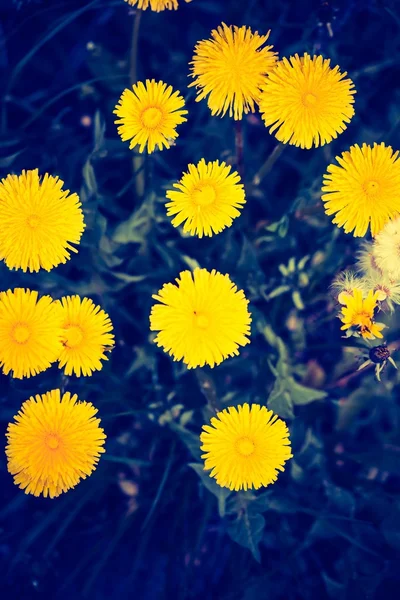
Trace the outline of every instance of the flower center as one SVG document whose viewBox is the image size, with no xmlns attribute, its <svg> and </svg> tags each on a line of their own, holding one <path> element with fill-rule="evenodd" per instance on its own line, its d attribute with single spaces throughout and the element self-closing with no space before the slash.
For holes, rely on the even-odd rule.
<svg viewBox="0 0 400 600">
<path fill-rule="evenodd" d="M 78 345 L 82 342 L 83 338 L 83 332 L 80 326 L 70 325 L 72 326 L 67 327 L 65 332 L 66 344 L 70 348 L 74 347 Z"/>
<path fill-rule="evenodd" d="M 311 106 L 315 104 L 317 100 L 317 98 L 314 94 L 310 93 L 305 93 L 307 94 L 304 94 L 302 99 L 303 103 L 306 107 Z"/>
<path fill-rule="evenodd" d="M 354 315 L 353 320 L 353 324 L 362 327 L 369 327 L 371 324 L 371 319 L 373 315 L 364 311 L 363 312 L 357 313 Z"/>
<path fill-rule="evenodd" d="M 216 193 L 214 187 L 211 185 L 204 185 L 203 187 L 195 189 L 193 192 L 193 200 L 197 205 L 204 206 L 212 204 L 216 198 Z"/>
<path fill-rule="evenodd" d="M 209 319 L 204 315 L 195 313 L 195 323 L 198 328 L 203 329 L 207 328 L 209 323 Z"/>
<path fill-rule="evenodd" d="M 155 107 L 148 107 L 142 114 L 142 122 L 145 127 L 149 129 L 155 129 L 159 124 L 162 118 L 163 114 L 159 108 Z"/>
<path fill-rule="evenodd" d="M 14 339 L 18 344 L 22 344 L 26 343 L 30 336 L 30 331 L 28 327 L 24 324 L 20 323 L 14 327 L 13 331 L 13 335 Z"/>
<path fill-rule="evenodd" d="M 29 216 L 26 221 L 27 225 L 31 228 L 34 229 L 39 225 L 40 220 L 38 215 L 34 214 L 33 214 Z"/>
<path fill-rule="evenodd" d="M 365 192 L 369 195 L 374 195 L 378 192 L 379 188 L 379 183 L 373 180 L 368 180 L 364 185 Z"/>
<path fill-rule="evenodd" d="M 55 434 L 48 434 L 45 439 L 45 442 L 48 448 L 54 450 L 58 448 L 60 443 L 59 437 Z"/>
<path fill-rule="evenodd" d="M 239 454 L 243 455 L 244 456 L 249 456 L 254 453 L 255 447 L 255 446 L 253 442 L 247 437 L 242 437 L 237 440 L 236 444 L 236 448 Z"/>
</svg>

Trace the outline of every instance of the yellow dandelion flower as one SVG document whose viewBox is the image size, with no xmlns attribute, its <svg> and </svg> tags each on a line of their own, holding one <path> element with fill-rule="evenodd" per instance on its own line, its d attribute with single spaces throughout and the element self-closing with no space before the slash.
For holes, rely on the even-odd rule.
<svg viewBox="0 0 400 600">
<path fill-rule="evenodd" d="M 192 72 L 190 76 L 196 79 L 189 86 L 198 88 L 196 102 L 208 97 L 207 102 L 212 114 L 224 116 L 229 110 L 229 116 L 241 121 L 244 113 L 254 112 L 256 103 L 259 97 L 261 86 L 276 63 L 277 53 L 270 51 L 274 46 L 265 46 L 270 32 L 265 35 L 254 34 L 249 27 L 228 26 L 224 23 L 211 33 L 211 39 L 201 41 L 196 45 L 193 60 L 190 64 Z"/>
<path fill-rule="evenodd" d="M 202 444 L 201 448 L 205 454 L 201 456 L 205 460 L 204 470 L 211 470 L 210 477 L 214 477 L 218 485 L 237 491 L 243 489 L 257 489 L 275 482 L 279 471 L 284 471 L 285 462 L 292 457 L 288 428 L 285 423 L 264 406 L 246 403 L 241 406 L 229 408 L 217 413 L 216 417 L 211 418 L 211 425 L 204 425 L 200 437 Z"/>
<path fill-rule="evenodd" d="M 296 55 L 280 60 L 263 85 L 259 106 L 265 124 L 279 141 L 308 149 L 329 143 L 345 130 L 354 113 L 353 103 L 355 91 L 353 82 L 349 79 L 344 79 L 347 73 L 341 73 L 338 66 L 331 68 L 329 59 L 325 59 L 321 56 L 311 56 L 306 53 L 301 57 Z"/>
<path fill-rule="evenodd" d="M 372 247 L 372 254 L 376 264 L 379 269 L 390 278 L 396 280 L 400 280 L 400 218 L 397 218 L 392 221 L 388 221 L 381 231 L 377 234 Z"/>
<path fill-rule="evenodd" d="M 182 360 L 190 368 L 201 367 L 207 364 L 214 367 L 230 356 L 239 355 L 239 346 L 244 346 L 249 343 L 251 315 L 248 311 L 248 301 L 232 282 L 229 277 L 213 270 L 209 272 L 205 269 L 196 268 L 193 273 L 189 271 L 183 271 L 176 280 L 178 285 L 167 283 L 153 298 L 160 302 L 152 307 L 150 318 L 150 330 L 159 332 L 154 341 L 176 360 Z"/>
<path fill-rule="evenodd" d="M 245 200 L 244 188 L 240 181 L 240 175 L 235 171 L 231 172 L 231 167 L 217 161 L 207 163 L 202 158 L 197 165 L 188 164 L 188 172 L 184 173 L 180 181 L 173 186 L 179 191 L 171 190 L 167 191 L 166 197 L 172 201 L 166 204 L 168 216 L 176 215 L 171 223 L 176 227 L 184 223 L 183 231 L 199 237 L 210 236 L 221 231 L 232 224 L 234 218 L 238 217 Z"/>
<path fill-rule="evenodd" d="M 139 146 L 139 153 L 143 152 L 146 146 L 148 153 L 152 153 L 158 146 L 159 151 L 164 147 L 169 148 L 172 141 L 178 137 L 177 126 L 187 120 L 184 116 L 188 111 L 183 109 L 185 104 L 184 100 L 178 91 L 173 92 L 173 88 L 162 81 L 146 80 L 146 83 L 140 82 L 132 86 L 132 90 L 128 89 L 124 90 L 113 112 L 120 118 L 114 122 L 119 125 L 118 132 L 123 141 L 130 140 L 130 149 Z"/>
<path fill-rule="evenodd" d="M 0 181 L 0 256 L 9 268 L 35 272 L 42 268 L 48 271 L 61 263 L 65 263 L 70 257 L 70 251 L 77 252 L 76 248 L 70 244 L 79 244 L 85 226 L 80 202 L 76 193 L 69 194 L 69 190 L 63 190 L 63 181 L 46 173 L 41 181 L 37 170 L 23 171 L 20 176 L 10 175 Z"/>
<path fill-rule="evenodd" d="M 366 339 L 382 338 L 381 330 L 384 328 L 384 325 L 373 322 L 374 313 L 379 297 L 379 292 L 369 291 L 365 300 L 361 289 L 355 289 L 352 296 L 347 296 L 343 301 L 342 313 L 339 317 L 343 323 L 341 330 L 347 330 L 354 327 L 357 328 L 362 337 Z"/>
<path fill-rule="evenodd" d="M 327 215 L 336 215 L 332 222 L 339 227 L 343 227 L 346 233 L 353 232 L 354 237 L 361 237 L 365 235 L 370 225 L 372 237 L 380 232 L 388 221 L 397 217 L 400 213 L 400 162 L 398 158 L 399 152 L 394 152 L 390 146 L 375 143 L 373 147 L 363 143 L 361 148 L 356 144 L 336 158 L 339 165 L 329 165 L 323 181 L 323 192 L 322 199 L 325 204 L 325 211 Z"/>
<path fill-rule="evenodd" d="M 38 299 L 38 292 L 19 288 L 0 293 L 0 365 L 6 375 L 11 372 L 14 378 L 30 377 L 45 370 L 57 359 L 62 347 L 61 338 L 62 332 L 60 319 L 55 309 L 55 304 L 50 296 L 44 296 Z"/>
<path fill-rule="evenodd" d="M 136 7 L 141 10 L 147 10 L 150 6 L 150 10 L 154 12 L 160 12 L 166 10 L 177 10 L 178 6 L 178 0 L 124 0 L 131 6 Z M 190 0 L 185 0 L 186 4 L 192 1 Z"/>
<path fill-rule="evenodd" d="M 91 299 L 87 298 L 81 299 L 78 295 L 62 297 L 60 301 L 56 302 L 57 310 L 61 320 L 63 346 L 59 355 L 59 369 L 64 368 L 64 375 L 91 376 L 93 371 L 102 369 L 101 360 L 108 360 L 105 351 L 114 347 L 114 335 L 110 333 L 113 329 L 110 318 L 100 307 L 95 305 Z"/>
<path fill-rule="evenodd" d="M 24 490 L 26 494 L 54 498 L 74 487 L 83 479 L 90 475 L 96 467 L 101 453 L 105 452 L 103 446 L 106 438 L 103 429 L 99 427 L 100 419 L 96 418 L 97 409 L 90 403 L 77 401 L 77 394 L 72 396 L 68 391 L 61 396 L 59 388 L 43 394 L 32 397 L 24 402 L 13 423 L 9 423 L 6 435 L 8 440 L 6 451 L 8 459 L 8 470 L 14 477 L 14 483 Z"/>
</svg>

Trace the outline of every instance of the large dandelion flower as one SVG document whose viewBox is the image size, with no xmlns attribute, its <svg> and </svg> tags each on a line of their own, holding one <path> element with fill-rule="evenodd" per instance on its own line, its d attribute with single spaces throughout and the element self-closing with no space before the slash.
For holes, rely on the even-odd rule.
<svg viewBox="0 0 400 600">
<path fill-rule="evenodd" d="M 130 140 L 130 149 L 138 146 L 141 153 L 147 148 L 148 153 L 152 153 L 158 146 L 159 151 L 164 147 L 169 148 L 172 141 L 178 137 L 177 126 L 187 120 L 184 116 L 188 111 L 183 109 L 185 104 L 183 98 L 178 91 L 173 92 L 172 87 L 160 81 L 146 80 L 145 85 L 142 81 L 134 85 L 131 90 L 125 88 L 113 112 L 120 118 L 114 122 L 119 125 L 118 132 L 123 141 Z"/>
<path fill-rule="evenodd" d="M 351 328 L 356 328 L 356 331 L 360 333 L 363 338 L 367 339 L 382 338 L 383 336 L 381 332 L 385 325 L 373 322 L 374 313 L 379 297 L 379 292 L 369 291 L 365 300 L 361 289 L 355 289 L 352 296 L 347 296 L 343 301 L 342 313 L 339 317 L 343 323 L 341 330 L 347 330 Z"/>
<path fill-rule="evenodd" d="M 395 220 L 387 222 L 383 229 L 379 232 L 374 241 L 372 248 L 372 254 L 379 269 L 386 275 L 395 280 L 400 280 L 400 218 L 396 218 Z"/>
<path fill-rule="evenodd" d="M 63 368 L 66 375 L 91 376 L 93 371 L 102 369 L 101 360 L 108 360 L 105 351 L 114 347 L 114 336 L 111 332 L 113 328 L 110 318 L 100 307 L 95 305 L 90 298 L 81 298 L 76 295 L 63 297 L 56 305 L 61 321 L 63 347 L 59 355 L 59 368 Z"/>
<path fill-rule="evenodd" d="M 211 419 L 211 426 L 205 424 L 200 437 L 202 444 L 201 448 L 205 453 L 202 457 L 205 461 L 204 470 L 211 470 L 210 476 L 216 479 L 217 484 L 235 491 L 260 488 L 276 481 L 279 471 L 284 471 L 284 463 L 292 457 L 287 425 L 270 410 L 257 404 L 246 404 L 241 406 L 227 408 Z"/>
<path fill-rule="evenodd" d="M 77 401 L 77 396 L 67 392 L 61 397 L 60 390 L 56 389 L 41 395 L 37 395 L 25 401 L 15 419 L 15 423 L 8 424 L 6 454 L 8 458 L 8 470 L 14 477 L 14 483 L 28 494 L 53 498 L 76 486 L 80 480 L 89 476 L 96 467 L 101 453 L 105 451 L 103 447 L 106 436 L 99 426 L 100 420 L 95 417 L 97 410 L 91 403 Z"/>
<path fill-rule="evenodd" d="M 38 292 L 27 289 L 18 288 L 0 293 L 0 365 L 6 375 L 11 372 L 14 378 L 29 377 L 47 369 L 57 359 L 62 347 L 61 339 L 62 333 L 60 318 L 55 308 L 55 304 L 50 296 L 43 296 L 38 301 Z"/>
<path fill-rule="evenodd" d="M 344 130 L 354 114 L 353 104 L 355 91 L 353 82 L 349 79 L 344 79 L 347 73 L 340 73 L 339 67 L 331 68 L 329 59 L 318 56 L 311 57 L 306 53 L 302 58 L 297 55 L 288 58 L 283 58 L 266 80 L 263 86 L 259 106 L 265 124 L 279 141 L 308 149 L 328 143 Z"/>
<path fill-rule="evenodd" d="M 207 163 L 202 158 L 197 165 L 188 164 L 188 172 L 184 173 L 180 181 L 173 186 L 179 191 L 168 190 L 165 196 L 172 201 L 166 204 L 168 216 L 176 215 L 171 223 L 176 227 L 184 223 L 183 231 L 194 235 L 198 235 L 201 239 L 203 235 L 210 236 L 221 231 L 232 224 L 233 219 L 240 215 L 240 210 L 245 202 L 245 195 L 243 186 L 240 182 L 240 175 L 235 171 L 231 173 L 231 167 L 217 161 Z"/>
<path fill-rule="evenodd" d="M 65 263 L 70 257 L 70 251 L 78 252 L 72 244 L 78 244 L 85 226 L 79 198 L 75 193 L 69 195 L 69 190 L 62 190 L 63 181 L 46 173 L 41 182 L 37 170 L 23 171 L 20 176 L 10 175 L 0 181 L 0 256 L 9 268 L 35 272 L 42 268 L 48 271 L 61 263 Z"/>
<path fill-rule="evenodd" d="M 176 284 L 168 283 L 153 297 L 160 302 L 152 307 L 150 318 L 150 330 L 159 332 L 155 339 L 156 344 L 173 356 L 174 360 L 182 360 L 190 368 L 201 367 L 207 364 L 214 367 L 230 356 L 239 355 L 239 346 L 244 346 L 249 343 L 251 315 L 248 311 L 248 302 L 242 290 L 238 291 L 227 275 L 223 275 L 213 270 L 209 272 L 205 269 L 196 268 L 193 273 L 186 271 L 181 272 Z"/>
<path fill-rule="evenodd" d="M 327 172 L 324 176 L 322 191 L 325 192 L 322 197 L 327 215 L 336 215 L 333 221 L 338 227 L 343 227 L 346 233 L 353 232 L 354 237 L 361 237 L 365 235 L 370 225 L 372 237 L 380 232 L 388 221 L 397 217 L 400 213 L 400 160 L 398 160 L 398 151 L 394 153 L 391 147 L 383 143 L 379 145 L 375 143 L 373 147 L 363 143 L 361 148 L 356 144 L 336 158 L 340 166 L 332 164 L 328 166 Z"/>
<path fill-rule="evenodd" d="M 130 6 L 134 6 L 141 10 L 146 10 L 150 7 L 151 11 L 160 12 L 166 10 L 176 10 L 178 7 L 178 0 L 125 0 Z M 191 0 L 185 0 L 186 3 L 191 2 Z"/>
<path fill-rule="evenodd" d="M 254 112 L 262 84 L 276 63 L 277 53 L 271 51 L 273 46 L 264 46 L 269 36 L 270 31 L 265 35 L 254 34 L 249 27 L 228 26 L 223 22 L 217 29 L 211 32 L 212 39 L 199 41 L 196 46 L 191 68 L 192 72 L 190 76 L 196 79 L 188 86 L 199 88 L 196 102 L 206 98 L 212 115 L 219 115 L 224 116 L 229 110 L 229 116 L 241 121 L 244 113 Z"/>
</svg>

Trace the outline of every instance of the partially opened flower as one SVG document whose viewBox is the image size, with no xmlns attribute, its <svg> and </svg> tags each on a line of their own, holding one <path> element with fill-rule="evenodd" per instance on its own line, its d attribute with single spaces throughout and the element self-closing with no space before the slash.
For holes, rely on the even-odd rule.
<svg viewBox="0 0 400 600">
<path fill-rule="evenodd" d="M 37 272 L 42 268 L 49 271 L 61 263 L 65 263 L 71 257 L 70 252 L 78 252 L 72 244 L 79 244 L 85 225 L 80 201 L 75 193 L 69 195 L 69 190 L 63 190 L 63 181 L 46 173 L 41 181 L 37 170 L 23 171 L 20 176 L 10 175 L 0 181 L 0 257 L 10 269 L 21 269 L 25 271 Z"/>
<path fill-rule="evenodd" d="M 256 404 L 246 404 L 241 406 L 229 408 L 217 413 L 216 417 L 211 418 L 211 425 L 204 425 L 200 438 L 202 443 L 204 470 L 211 470 L 210 477 L 215 478 L 218 485 L 237 491 L 243 489 L 257 489 L 275 482 L 278 476 L 279 471 L 284 471 L 284 465 L 292 456 L 288 429 L 285 423 L 264 406 Z"/>
<path fill-rule="evenodd" d="M 354 327 L 355 333 L 360 333 L 363 338 L 367 339 L 382 338 L 383 336 L 381 332 L 385 325 L 374 322 L 374 311 L 377 305 L 379 298 L 379 292 L 374 292 L 370 290 L 365 298 L 363 298 L 363 292 L 359 289 L 355 289 L 352 296 L 346 297 L 343 302 L 342 313 L 340 317 L 343 324 L 341 330 L 348 330 Z"/>
<path fill-rule="evenodd" d="M 356 144 L 336 158 L 339 165 L 329 165 L 323 181 L 322 197 L 327 215 L 336 215 L 332 222 L 339 227 L 343 227 L 346 233 L 352 233 L 356 237 L 365 236 L 370 226 L 372 236 L 378 234 L 390 219 L 395 219 L 400 213 L 400 162 L 398 158 L 399 152 L 394 152 L 390 146 L 375 143 L 373 147 L 363 143 L 362 147 Z"/>
<path fill-rule="evenodd" d="M 55 308 L 55 304 L 50 296 L 44 296 L 38 299 L 38 292 L 20 288 L 0 293 L 0 365 L 6 375 L 11 372 L 12 376 L 16 378 L 29 377 L 47 369 L 57 359 L 62 347 L 62 335 L 61 320 Z"/>
<path fill-rule="evenodd" d="M 8 458 L 8 470 L 14 477 L 14 483 L 28 494 L 53 498 L 74 487 L 83 479 L 90 475 L 97 465 L 101 453 L 105 452 L 104 447 L 105 433 L 99 426 L 100 420 L 95 417 L 97 410 L 91 403 L 77 401 L 78 397 L 67 392 L 61 395 L 59 388 L 43 394 L 32 397 L 24 402 L 13 423 L 8 424 L 6 454 Z"/>
<path fill-rule="evenodd" d="M 178 285 L 167 283 L 153 298 L 159 302 L 151 308 L 150 323 L 150 330 L 159 332 L 154 341 L 176 360 L 182 360 L 190 369 L 207 364 L 214 367 L 230 356 L 239 355 L 239 346 L 244 346 L 249 343 L 251 315 L 248 311 L 248 302 L 242 290 L 238 291 L 228 276 L 214 271 L 209 272 L 205 269 L 196 268 L 193 273 L 189 271 L 183 271 L 176 280 Z"/>
<path fill-rule="evenodd" d="M 130 149 L 137 147 L 140 153 L 147 147 L 148 153 L 152 153 L 156 148 L 160 150 L 170 147 L 172 141 L 178 137 L 177 126 L 187 120 L 184 116 L 188 111 L 184 109 L 185 103 L 183 98 L 178 91 L 173 92 L 172 87 L 161 81 L 148 80 L 144 83 L 140 82 L 132 86 L 132 90 L 128 89 L 124 90 L 113 112 L 120 118 L 114 122 L 119 125 L 118 132 L 123 141 L 130 140 Z"/>
<path fill-rule="evenodd" d="M 355 91 L 353 82 L 349 79 L 345 79 L 347 72 L 341 73 L 338 66 L 331 68 L 329 59 L 325 59 L 321 56 L 311 56 L 306 53 L 302 57 L 295 55 L 281 60 L 263 84 L 259 104 L 260 111 L 265 124 L 279 141 L 307 149 L 320 146 L 330 142 L 345 130 L 354 113 L 353 103 Z"/>
<path fill-rule="evenodd" d="M 394 221 L 388 221 L 381 231 L 377 234 L 372 247 L 372 254 L 379 269 L 389 277 L 396 280 L 400 280 L 400 218 L 396 218 Z"/>
<path fill-rule="evenodd" d="M 166 204 L 168 216 L 176 215 L 171 223 L 176 227 L 184 223 L 183 231 L 194 235 L 198 235 L 201 239 L 203 235 L 210 236 L 221 231 L 232 224 L 233 219 L 240 215 L 240 210 L 245 202 L 245 195 L 243 186 L 240 182 L 240 175 L 235 171 L 231 172 L 231 167 L 217 161 L 207 163 L 202 158 L 197 165 L 188 164 L 188 172 L 184 173 L 180 181 L 173 186 L 177 189 L 167 191 L 166 195 L 170 202 Z"/>
<path fill-rule="evenodd" d="M 149 8 L 152 11 L 156 12 L 160 12 L 166 10 L 176 10 L 178 7 L 178 0 L 124 0 L 131 6 L 136 7 L 141 10 L 145 10 Z M 191 0 L 185 0 L 186 3 L 191 2 Z"/>
<path fill-rule="evenodd" d="M 223 22 L 217 29 L 211 32 L 211 39 L 201 41 L 196 45 L 193 60 L 191 64 L 191 76 L 195 79 L 189 86 L 198 88 L 196 102 L 206 98 L 212 115 L 219 115 L 223 116 L 227 113 L 236 120 L 241 120 L 244 113 L 254 112 L 263 82 L 276 64 L 277 54 L 271 50 L 273 46 L 265 46 L 270 32 L 265 35 L 254 34 L 249 27 L 228 26 Z"/>
<path fill-rule="evenodd" d="M 113 349 L 114 343 L 113 327 L 109 317 L 99 306 L 95 305 L 91 299 L 87 298 L 81 299 L 78 295 L 62 297 L 56 304 L 61 321 L 63 346 L 59 354 L 59 368 L 64 368 L 65 375 L 90 376 L 93 371 L 102 369 L 102 360 L 108 360 L 105 351 Z"/>
</svg>

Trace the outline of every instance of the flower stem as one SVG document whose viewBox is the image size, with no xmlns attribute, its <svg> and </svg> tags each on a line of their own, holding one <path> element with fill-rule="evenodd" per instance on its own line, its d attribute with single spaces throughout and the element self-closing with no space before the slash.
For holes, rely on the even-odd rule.
<svg viewBox="0 0 400 600">
<path fill-rule="evenodd" d="M 215 386 L 212 378 L 205 373 L 201 368 L 195 369 L 195 374 L 201 391 L 204 395 L 210 408 L 217 414 L 221 409 L 220 403 L 217 394 Z"/>
<path fill-rule="evenodd" d="M 235 138 L 236 158 L 236 162 L 237 170 L 242 180 L 244 179 L 244 166 L 243 143 L 243 131 L 242 120 L 234 121 L 235 131 Z"/>
<path fill-rule="evenodd" d="M 130 84 L 133 85 L 137 82 L 138 78 L 137 70 L 138 58 L 139 34 L 142 11 L 138 9 L 133 20 L 133 25 L 131 42 L 130 65 Z M 144 164 L 144 157 L 135 153 L 133 157 L 133 171 L 135 175 L 135 183 L 136 195 L 141 198 L 144 194 L 145 183 Z"/>
<path fill-rule="evenodd" d="M 274 148 L 271 153 L 258 171 L 253 178 L 252 185 L 258 186 L 267 173 L 271 170 L 273 166 L 280 156 L 285 148 L 285 145 L 279 142 Z"/>
</svg>

